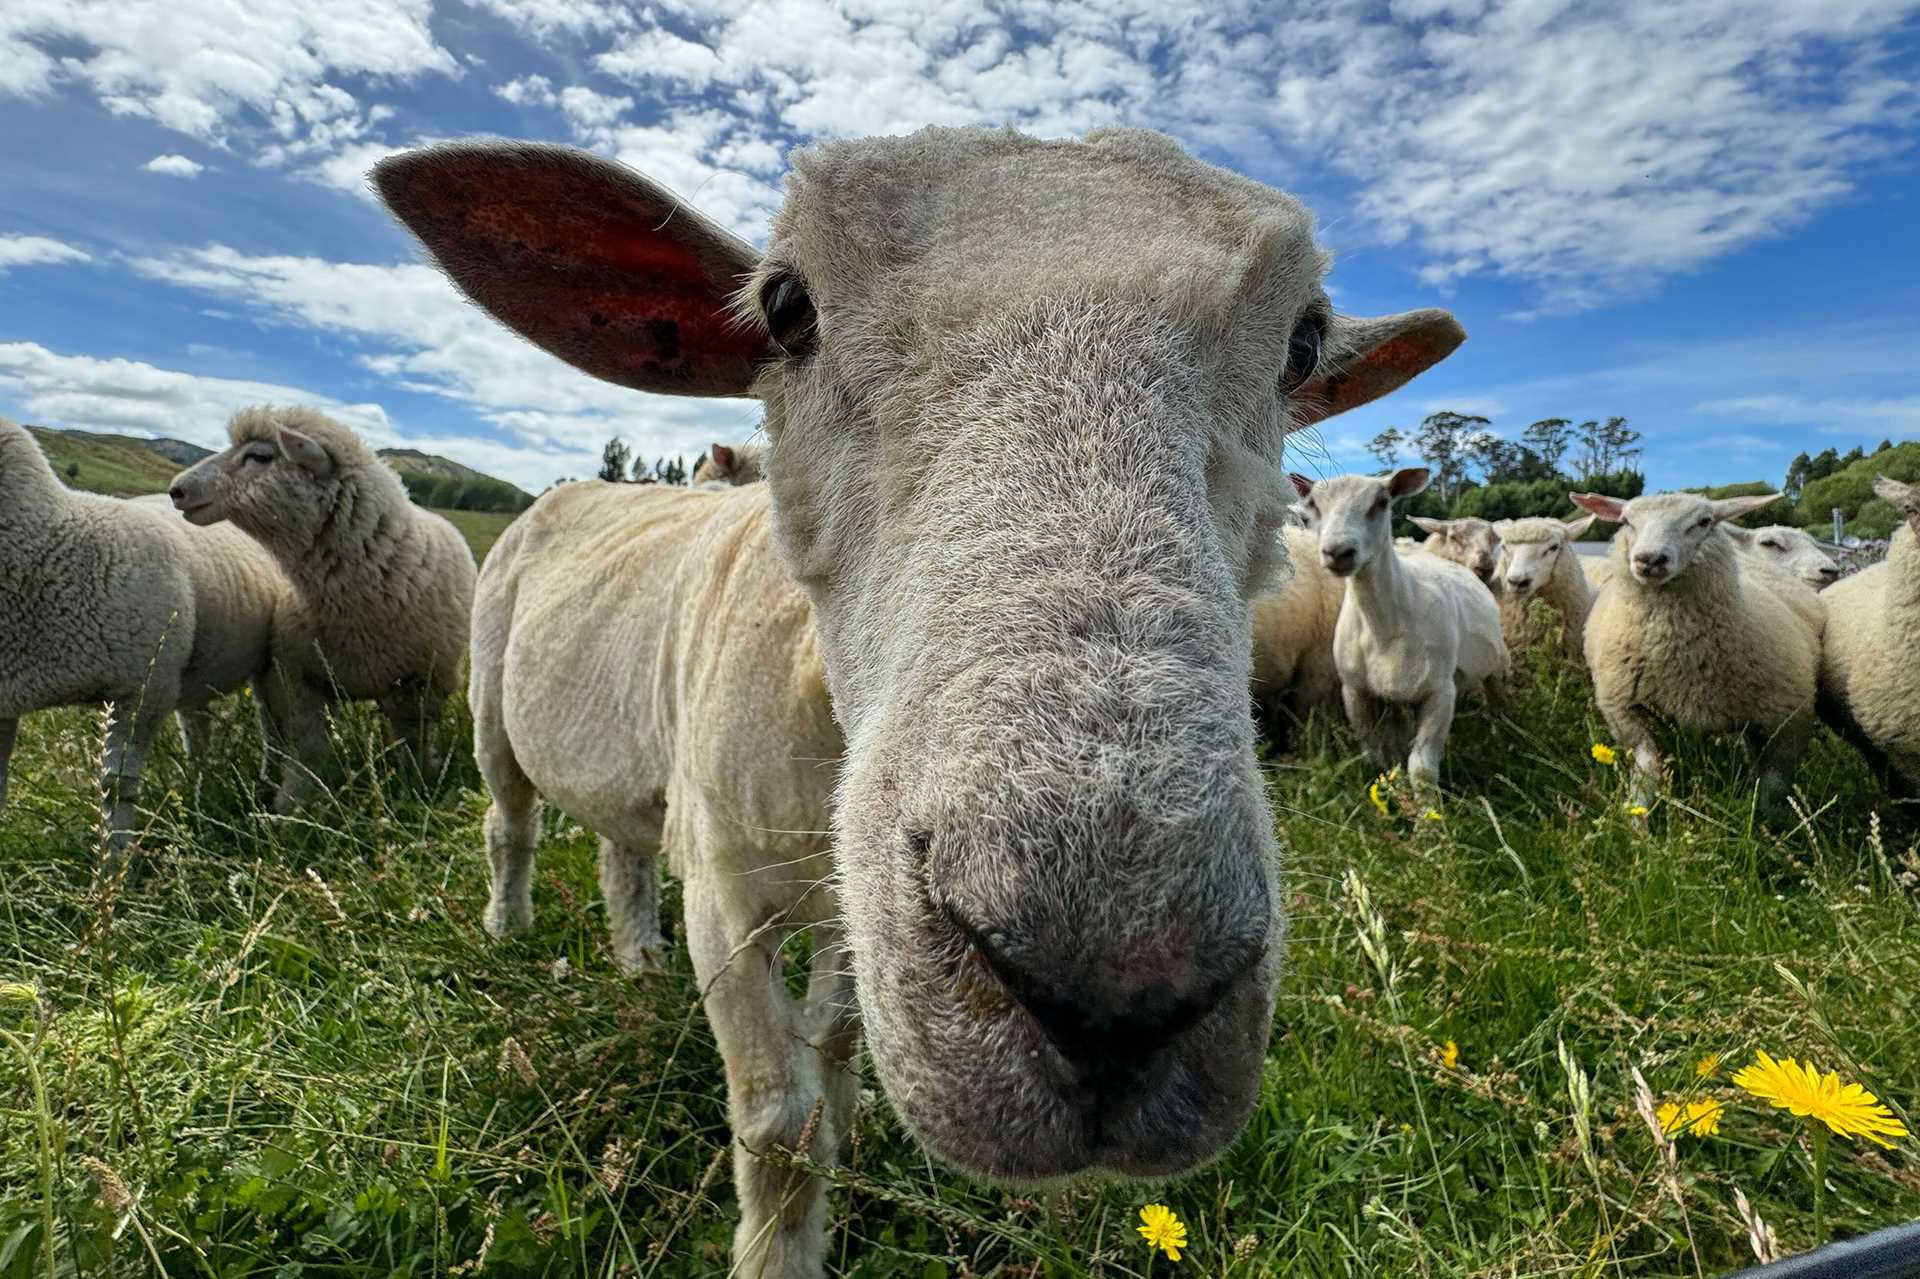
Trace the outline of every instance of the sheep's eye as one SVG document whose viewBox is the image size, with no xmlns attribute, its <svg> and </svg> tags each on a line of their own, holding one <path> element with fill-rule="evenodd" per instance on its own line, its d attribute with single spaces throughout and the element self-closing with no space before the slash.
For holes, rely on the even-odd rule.
<svg viewBox="0 0 1920 1279">
<path fill-rule="evenodd" d="M 814 304 L 804 283 L 797 276 L 782 273 L 768 280 L 761 292 L 760 302 L 771 338 L 787 355 L 803 356 L 811 349 L 817 332 L 817 316 Z"/>
<path fill-rule="evenodd" d="M 244 460 L 250 462 L 264 465 L 269 464 L 274 460 L 275 454 L 270 450 L 254 450 L 244 455 Z"/>
<path fill-rule="evenodd" d="M 1764 548 L 1772 550 L 1777 550 L 1782 549 L 1780 543 L 1769 539 L 1764 539 L 1758 544 Z"/>
<path fill-rule="evenodd" d="M 1711 517 L 1704 516 L 1695 522 L 1695 528 L 1702 529 L 1709 527 L 1712 522 Z"/>
<path fill-rule="evenodd" d="M 1316 309 L 1308 311 L 1296 325 L 1289 340 L 1287 360 L 1281 383 L 1283 392 L 1290 393 L 1298 389 L 1310 378 L 1320 364 L 1325 337 L 1326 319 L 1324 313 Z"/>
</svg>

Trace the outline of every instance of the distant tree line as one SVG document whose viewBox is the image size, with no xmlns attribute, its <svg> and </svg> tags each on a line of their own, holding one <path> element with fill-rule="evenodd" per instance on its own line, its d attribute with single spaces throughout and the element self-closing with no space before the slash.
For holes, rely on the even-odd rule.
<svg viewBox="0 0 1920 1279">
<path fill-rule="evenodd" d="M 603 448 L 601 465 L 597 473 L 599 480 L 618 483 L 684 485 L 705 458 L 704 452 L 695 461 L 693 469 L 687 466 L 684 455 L 658 458 L 650 466 L 643 457 L 636 457 L 629 446 L 618 436 L 609 439 Z"/>
<path fill-rule="evenodd" d="M 1540 515 L 1567 516 L 1573 513 L 1566 495 L 1571 488 L 1631 499 L 1644 491 L 1644 475 L 1634 466 L 1642 453 L 1640 433 L 1629 428 L 1624 416 L 1584 421 L 1550 417 L 1530 424 L 1515 441 L 1495 434 L 1487 417 L 1443 411 L 1431 414 L 1412 432 L 1389 426 L 1368 442 L 1367 451 L 1388 471 L 1416 458 L 1434 472 L 1428 491 L 1401 505 L 1402 533 L 1413 529 L 1406 517 L 1509 519 Z M 1607 536 L 1610 530 L 1597 530 L 1590 536 Z"/>
<path fill-rule="evenodd" d="M 401 477 L 413 501 L 418 505 L 440 509 L 514 514 L 525 510 L 534 499 L 514 486 L 486 476 L 465 477 L 418 473 L 408 473 Z"/>
</svg>

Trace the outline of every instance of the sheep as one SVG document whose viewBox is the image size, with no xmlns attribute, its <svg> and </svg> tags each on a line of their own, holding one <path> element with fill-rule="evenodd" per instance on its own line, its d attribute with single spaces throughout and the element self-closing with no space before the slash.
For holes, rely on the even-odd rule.
<svg viewBox="0 0 1920 1279">
<path fill-rule="evenodd" d="M 725 487 L 765 480 L 766 445 L 757 443 L 731 445 L 715 442 L 708 454 L 697 463 L 690 482 L 696 487 Z"/>
<path fill-rule="evenodd" d="M 1339 678 L 1333 659 L 1333 635 L 1346 589 L 1343 580 L 1329 572 L 1320 559 L 1317 541 L 1309 530 L 1287 526 L 1280 533 L 1291 569 L 1282 588 L 1257 596 L 1252 605 L 1253 657 L 1253 691 L 1263 728 L 1276 747 L 1285 747 L 1294 726 L 1303 723 L 1315 710 L 1334 710 L 1341 706 Z"/>
<path fill-rule="evenodd" d="M 1584 629 L 1593 594 L 1573 544 L 1597 518 L 1590 514 L 1566 523 L 1546 516 L 1503 521 L 1496 525 L 1503 548 L 1499 595 L 1503 632 L 1510 652 L 1520 652 L 1536 638 L 1528 614 L 1531 603 L 1538 598 L 1562 616 L 1562 641 L 1565 652 L 1576 660 L 1584 661 Z"/>
<path fill-rule="evenodd" d="M 1392 503 L 1424 491 L 1430 474 L 1425 468 L 1402 468 L 1386 478 L 1346 474 L 1316 483 L 1299 474 L 1291 477 L 1318 539 L 1320 558 L 1330 573 L 1348 582 L 1335 629 L 1333 652 L 1347 718 L 1375 763 L 1386 769 L 1405 759 L 1409 780 L 1422 788 L 1437 785 L 1440 764 L 1459 694 L 1481 689 L 1504 678 L 1510 663 L 1501 634 L 1499 608 L 1481 580 L 1471 571 L 1439 555 L 1396 555 L 1390 541 Z"/>
<path fill-rule="evenodd" d="M 290 587 L 276 565 L 254 542 L 232 529 L 193 529 L 154 504 L 72 492 L 60 483 L 39 444 L 19 425 L 0 417 L 0 806 L 5 804 L 8 764 L 20 715 L 43 708 L 105 701 L 109 706 L 102 786 L 108 861 L 117 862 L 133 838 L 139 789 L 147 755 L 159 726 L 176 710 L 190 753 L 204 750 L 210 701 L 252 683 L 258 696 L 269 662 L 269 635 Z"/>
<path fill-rule="evenodd" d="M 1804 581 L 1815 590 L 1820 590 L 1837 581 L 1843 575 L 1840 566 L 1807 531 L 1790 526 L 1774 525 L 1753 529 L 1727 524 L 1725 530 L 1742 552 L 1771 563 L 1777 568 Z"/>
<path fill-rule="evenodd" d="M 1910 802 L 1920 797 L 1920 665 L 1913 656 L 1914 637 L 1920 636 L 1920 487 L 1882 475 L 1874 479 L 1874 492 L 1901 512 L 1903 523 L 1896 530 L 1885 560 L 1835 584 L 1822 594 L 1829 616 L 1820 673 L 1821 716 L 1844 737 L 1858 746 L 1894 799 Z"/>
<path fill-rule="evenodd" d="M 1410 521 L 1430 535 L 1419 545 L 1422 550 L 1465 567 L 1488 588 L 1498 594 L 1497 570 L 1501 551 L 1501 539 L 1495 525 L 1486 520 L 1474 517 L 1443 519 L 1413 516 Z"/>
<path fill-rule="evenodd" d="M 787 866 L 786 844 L 743 823 L 725 849 L 670 846 L 685 883 L 688 946 L 727 1070 L 740 1212 L 734 1263 L 743 1275 L 818 1276 L 824 1268 L 826 1204 L 820 1181 L 750 1153 L 802 1142 L 821 1160 L 851 1124 L 851 1090 L 830 1083 L 852 1052 L 852 1035 L 796 1033 L 838 1024 L 852 991 L 879 1082 L 922 1145 L 954 1166 L 1006 1180 L 1169 1175 L 1205 1161 L 1235 1136 L 1258 1097 L 1283 931 L 1272 821 L 1253 751 L 1249 601 L 1267 585 L 1287 499 L 1279 465 L 1286 433 L 1387 393 L 1452 350 L 1465 335 L 1443 311 L 1356 322 L 1331 313 L 1305 210 L 1273 189 L 1195 161 L 1166 137 L 1106 129 L 1081 142 L 1032 140 L 1007 130 L 939 130 L 799 150 L 763 255 L 633 171 L 583 151 L 508 142 L 452 144 L 382 159 L 373 177 L 381 196 L 474 302 L 575 367 L 644 391 L 758 397 L 766 412 L 769 484 L 682 496 L 734 512 L 765 502 L 778 557 L 807 599 L 845 751 L 832 806 L 832 877 Z M 766 676 L 662 635 L 619 656 L 644 668 L 634 686 L 674 703 L 690 671 L 751 687 Z M 833 918 L 807 999 L 790 999 L 772 961 L 784 920 Z M 707 583 L 688 603 L 709 617 L 758 544 L 716 513 Z M 673 764 L 695 789 L 759 785 L 726 777 L 695 726 Z M 609 709 L 559 782 L 588 788 L 598 751 L 630 725 Z M 778 769 L 778 741 L 741 767 Z M 668 812 L 669 844 L 693 834 Z M 559 636 L 591 625 L 555 617 Z"/>
<path fill-rule="evenodd" d="M 1650 806 L 1663 762 L 1648 716 L 1661 715 L 1684 727 L 1715 733 L 1741 733 L 1758 755 L 1760 809 L 1777 815 L 1813 729 L 1816 681 L 1826 617 L 1820 598 L 1802 583 L 1738 553 L 1724 523 L 1776 499 L 1776 494 L 1717 499 L 1672 492 L 1626 500 L 1577 492 L 1570 497 L 1580 508 L 1623 526 L 1614 539 L 1612 579 L 1589 613 L 1584 647 L 1599 708 L 1615 740 L 1632 751 L 1632 804 Z"/>
<path fill-rule="evenodd" d="M 327 750 L 327 713 L 336 700 L 375 700 L 394 738 L 405 744 L 423 779 L 433 775 L 432 737 L 443 703 L 458 687 L 466 651 L 476 565 L 466 541 L 447 520 L 412 504 L 398 475 L 348 428 L 308 407 L 252 407 L 235 413 L 227 426 L 231 446 L 175 476 L 168 495 L 190 523 L 203 526 L 227 520 L 262 544 L 285 572 L 293 589 L 275 625 L 267 700 L 271 722 L 287 749 L 274 811 L 291 812 L 310 792 L 316 767 Z"/>
</svg>

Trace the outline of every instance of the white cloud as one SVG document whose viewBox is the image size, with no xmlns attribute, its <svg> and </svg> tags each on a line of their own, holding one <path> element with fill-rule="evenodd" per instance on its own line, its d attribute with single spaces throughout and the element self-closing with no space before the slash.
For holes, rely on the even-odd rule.
<svg viewBox="0 0 1920 1279">
<path fill-rule="evenodd" d="M 162 154 L 155 157 L 141 167 L 144 171 L 190 179 L 196 177 L 203 171 L 205 166 L 183 155 L 177 154 Z"/>
<path fill-rule="evenodd" d="M 564 474 L 582 474 L 574 462 L 617 433 L 646 455 L 698 454 L 714 439 L 741 439 L 758 424 L 758 407 L 747 401 L 648 396 L 589 377 L 522 340 L 461 299 L 444 278 L 426 265 L 381 266 L 282 256 L 251 256 L 217 245 L 161 258 L 135 259 L 132 264 L 142 275 L 209 294 L 269 322 L 328 332 L 351 343 L 362 366 L 399 389 L 434 395 L 464 406 L 502 434 L 490 444 L 467 439 L 461 448 L 502 458 L 501 473 L 537 488 Z"/>
<path fill-rule="evenodd" d="M 0 234 L 0 276 L 15 267 L 90 261 L 92 256 L 82 250 L 51 238 L 20 234 Z"/>
<path fill-rule="evenodd" d="M 1786 425 L 1814 425 L 1826 433 L 1851 437 L 1878 432 L 1889 437 L 1920 435 L 1920 395 L 1881 397 L 1811 397 L 1781 394 L 1760 394 L 1707 401 L 1695 406 L 1695 412 Z"/>
</svg>

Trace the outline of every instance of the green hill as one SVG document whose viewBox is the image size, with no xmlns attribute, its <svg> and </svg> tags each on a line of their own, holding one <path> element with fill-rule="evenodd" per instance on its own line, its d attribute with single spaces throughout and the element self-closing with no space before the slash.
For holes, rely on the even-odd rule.
<svg viewBox="0 0 1920 1279">
<path fill-rule="evenodd" d="M 191 451 L 196 447 L 180 441 L 153 441 L 120 435 L 102 434 L 29 426 L 56 470 L 71 487 L 116 496 L 136 496 L 165 491 L 174 475 L 197 458 L 182 462 L 156 451 L 154 444 L 163 444 Z M 197 450 L 201 457 L 207 456 L 207 450 Z"/>
<path fill-rule="evenodd" d="M 1833 508 L 1844 512 L 1848 533 L 1862 537 L 1887 537 L 1900 520 L 1893 506 L 1873 494 L 1873 477 L 1884 474 L 1907 483 L 1920 482 L 1920 441 L 1910 441 L 1858 460 L 1831 475 L 1807 483 L 1794 513 L 1792 523 L 1814 530 L 1829 527 Z"/>
</svg>

